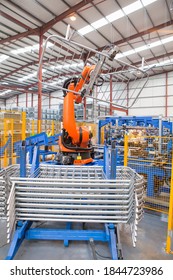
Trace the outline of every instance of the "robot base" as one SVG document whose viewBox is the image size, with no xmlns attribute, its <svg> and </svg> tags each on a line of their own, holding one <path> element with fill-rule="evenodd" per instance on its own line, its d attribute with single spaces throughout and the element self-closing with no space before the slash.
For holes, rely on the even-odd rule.
<svg viewBox="0 0 173 280">
<path fill-rule="evenodd" d="M 83 165 L 88 164 L 92 162 L 93 162 L 93 160 L 91 156 L 90 152 L 72 152 L 62 152 L 62 151 L 58 154 L 57 159 L 57 160 L 60 164 L 67 165 Z"/>
</svg>

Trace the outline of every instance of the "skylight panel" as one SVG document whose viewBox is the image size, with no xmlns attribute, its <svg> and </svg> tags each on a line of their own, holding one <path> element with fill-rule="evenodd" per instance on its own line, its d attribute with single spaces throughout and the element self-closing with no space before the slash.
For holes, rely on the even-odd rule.
<svg viewBox="0 0 173 280">
<path fill-rule="evenodd" d="M 37 71 L 34 72 L 28 75 L 18 79 L 18 81 L 22 82 L 31 78 L 37 75 Z M 42 73 L 46 72 L 47 70 L 46 69 L 42 69 Z"/>
<path fill-rule="evenodd" d="M 112 22 L 121 18 L 124 17 L 124 12 L 123 14 L 122 10 L 119 10 L 115 12 L 110 14 L 111 15 L 106 16 L 106 19 L 110 22 Z"/>
<path fill-rule="evenodd" d="M 144 6 L 146 6 L 153 3 L 157 1 L 158 0 L 141 0 Z"/>
<path fill-rule="evenodd" d="M 173 59 L 168 59 L 170 60 L 166 60 L 158 63 L 147 65 L 143 66 L 145 67 L 140 67 L 141 70 L 145 70 L 149 69 L 153 67 L 154 68 L 155 67 L 159 67 L 168 66 L 173 64 Z"/>
<path fill-rule="evenodd" d="M 37 45 L 29 46 L 22 48 L 16 49 L 11 51 L 11 53 L 16 55 L 21 54 L 27 52 L 31 52 L 35 50 L 38 50 L 39 48 L 39 44 L 35 44 Z M 46 46 L 48 48 L 54 45 L 52 44 L 54 43 L 49 42 L 48 42 Z"/>
<path fill-rule="evenodd" d="M 135 52 L 139 52 L 149 49 L 149 46 L 148 45 L 144 45 L 144 46 L 139 47 L 135 49 Z"/>
<path fill-rule="evenodd" d="M 90 25 L 89 25 L 85 26 L 85 27 L 78 30 L 78 32 L 82 35 L 84 35 L 94 30 L 94 28 Z"/>
<path fill-rule="evenodd" d="M 173 41 L 173 36 L 166 38 L 161 40 L 162 44 L 168 43 Z"/>
<path fill-rule="evenodd" d="M 131 55 L 136 53 L 134 48 L 133 50 L 132 48 L 132 50 L 127 51 L 116 55 L 116 58 L 121 58 L 122 57 Z"/>
<path fill-rule="evenodd" d="M 9 58 L 9 56 L 5 55 L 0 55 L 0 63 Z"/>
<path fill-rule="evenodd" d="M 143 6 L 147 6 L 159 0 L 138 0 L 131 4 L 126 6 L 122 10 L 120 9 L 115 12 L 114 12 L 99 20 L 92 23 L 90 24 L 92 25 L 88 25 L 78 30 L 78 32 L 82 35 L 84 35 L 109 23 L 117 20 L 127 15 L 139 10 L 143 8 Z"/>
<path fill-rule="evenodd" d="M 7 91 L 0 92 L 0 96 L 5 95 L 8 93 L 9 93 L 13 90 L 5 90 Z"/>
<path fill-rule="evenodd" d="M 137 1 L 123 8 L 124 13 L 127 15 L 132 13 L 142 8 L 143 8 L 143 6 L 141 2 L 139 1 Z"/>
<path fill-rule="evenodd" d="M 158 46 L 162 45 L 162 42 L 159 40 L 154 42 L 150 44 L 149 43 L 149 48 L 157 47 Z"/>
<path fill-rule="evenodd" d="M 121 53 L 117 54 L 116 57 L 117 59 L 122 57 L 132 55 L 130 54 L 138 53 L 142 51 L 156 47 L 161 45 L 164 44 L 168 43 L 173 41 L 173 36 L 160 40 L 156 41 L 148 45 L 146 45 L 133 49 L 135 50 L 131 50 Z"/>
<path fill-rule="evenodd" d="M 103 26 L 108 24 L 108 21 L 104 18 L 100 18 L 102 19 L 98 20 L 91 24 L 95 29 L 97 29 Z"/>
<path fill-rule="evenodd" d="M 36 77 L 37 71 L 34 72 L 28 75 L 18 79 L 20 82 L 27 80 L 30 78 L 34 77 L 35 75 Z"/>
</svg>

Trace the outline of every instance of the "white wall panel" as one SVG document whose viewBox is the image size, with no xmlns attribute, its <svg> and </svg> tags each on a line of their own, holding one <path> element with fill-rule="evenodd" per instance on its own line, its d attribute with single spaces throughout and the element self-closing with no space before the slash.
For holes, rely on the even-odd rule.
<svg viewBox="0 0 173 280">
<path fill-rule="evenodd" d="M 1 109 L 4 108 L 5 103 L 3 99 L 0 99 L 0 107 Z"/>
<path fill-rule="evenodd" d="M 171 85 L 172 84 L 168 85 L 168 96 L 169 96 L 173 95 L 173 84 Z"/>
<path fill-rule="evenodd" d="M 142 91 L 137 101 L 134 105 L 133 108 L 129 109 L 129 115 L 161 115 L 165 116 L 166 108 L 165 110 L 166 98 L 166 74 L 161 74 L 154 76 L 150 77 L 145 87 Z M 173 95 L 173 75 L 172 73 L 168 73 L 168 96 Z M 170 99 L 170 96 L 168 99 L 168 106 L 172 105 L 172 110 L 173 108 L 173 100 Z M 168 115 L 170 114 L 171 108 L 168 108 Z"/>
<path fill-rule="evenodd" d="M 131 109 L 129 115 L 132 116 L 147 116 L 151 115 L 152 116 L 156 116 L 160 115 L 164 116 L 165 111 L 164 110 L 163 108 L 156 108 L 150 107 L 152 108 L 146 108 L 141 110 L 140 108 L 140 110 L 135 108 Z"/>
<path fill-rule="evenodd" d="M 10 108 L 9 109 L 12 107 L 16 107 L 17 105 L 17 97 L 15 96 L 13 97 L 12 97 L 6 100 L 6 108 Z"/>
</svg>

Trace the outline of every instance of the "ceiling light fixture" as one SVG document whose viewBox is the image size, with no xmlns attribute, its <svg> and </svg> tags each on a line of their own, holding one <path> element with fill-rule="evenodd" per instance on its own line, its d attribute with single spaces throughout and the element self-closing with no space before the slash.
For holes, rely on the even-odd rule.
<svg viewBox="0 0 173 280">
<path fill-rule="evenodd" d="M 76 19 L 75 13 L 74 15 L 73 13 L 70 17 L 71 21 L 75 21 Z"/>
</svg>

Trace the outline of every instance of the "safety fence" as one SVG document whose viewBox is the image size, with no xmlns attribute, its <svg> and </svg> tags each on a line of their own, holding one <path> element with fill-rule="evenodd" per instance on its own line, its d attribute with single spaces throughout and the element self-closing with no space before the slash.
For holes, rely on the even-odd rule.
<svg viewBox="0 0 173 280">
<path fill-rule="evenodd" d="M 173 231 L 173 173 L 172 169 L 173 163 L 173 155 L 172 151 L 173 145 L 173 137 L 166 137 L 139 135 L 137 132 L 133 134 L 125 135 L 124 144 L 124 165 L 132 168 L 139 174 L 143 175 L 146 182 L 146 186 L 144 198 L 145 203 L 144 206 L 147 209 L 152 210 L 166 214 L 168 214 L 168 234 L 167 241 L 166 250 L 169 254 L 171 251 L 171 242 L 173 243 L 172 237 Z"/>
<path fill-rule="evenodd" d="M 62 122 L 55 120 L 48 120 L 26 119 L 26 112 L 22 112 L 7 110 L 3 110 L 5 111 L 0 111 L 0 169 L 4 168 L 11 165 L 20 162 L 18 161 L 19 155 L 19 151 L 16 147 L 15 143 L 22 140 L 25 140 L 26 137 L 28 137 L 38 134 L 36 133 L 46 132 L 48 136 L 52 136 L 60 133 L 62 128 Z M 91 131 L 93 135 L 93 142 L 96 143 L 96 125 L 92 123 L 84 122 L 77 122 L 77 126 L 87 126 Z M 58 146 L 55 145 L 50 149 L 54 152 L 58 152 Z M 43 148 L 45 147 L 41 147 L 41 149 Z"/>
<path fill-rule="evenodd" d="M 4 168 L 13 164 L 18 163 L 19 151 L 16 147 L 16 142 L 23 140 L 27 137 L 32 136 L 40 132 L 45 132 L 49 131 L 50 136 L 60 132 L 61 130 L 61 123 L 57 121 L 51 120 L 45 120 L 41 121 L 30 119 L 26 119 L 26 112 L 6 111 L 0 111 L 0 169 Z M 40 131 L 38 131 L 40 123 L 41 125 Z"/>
</svg>

